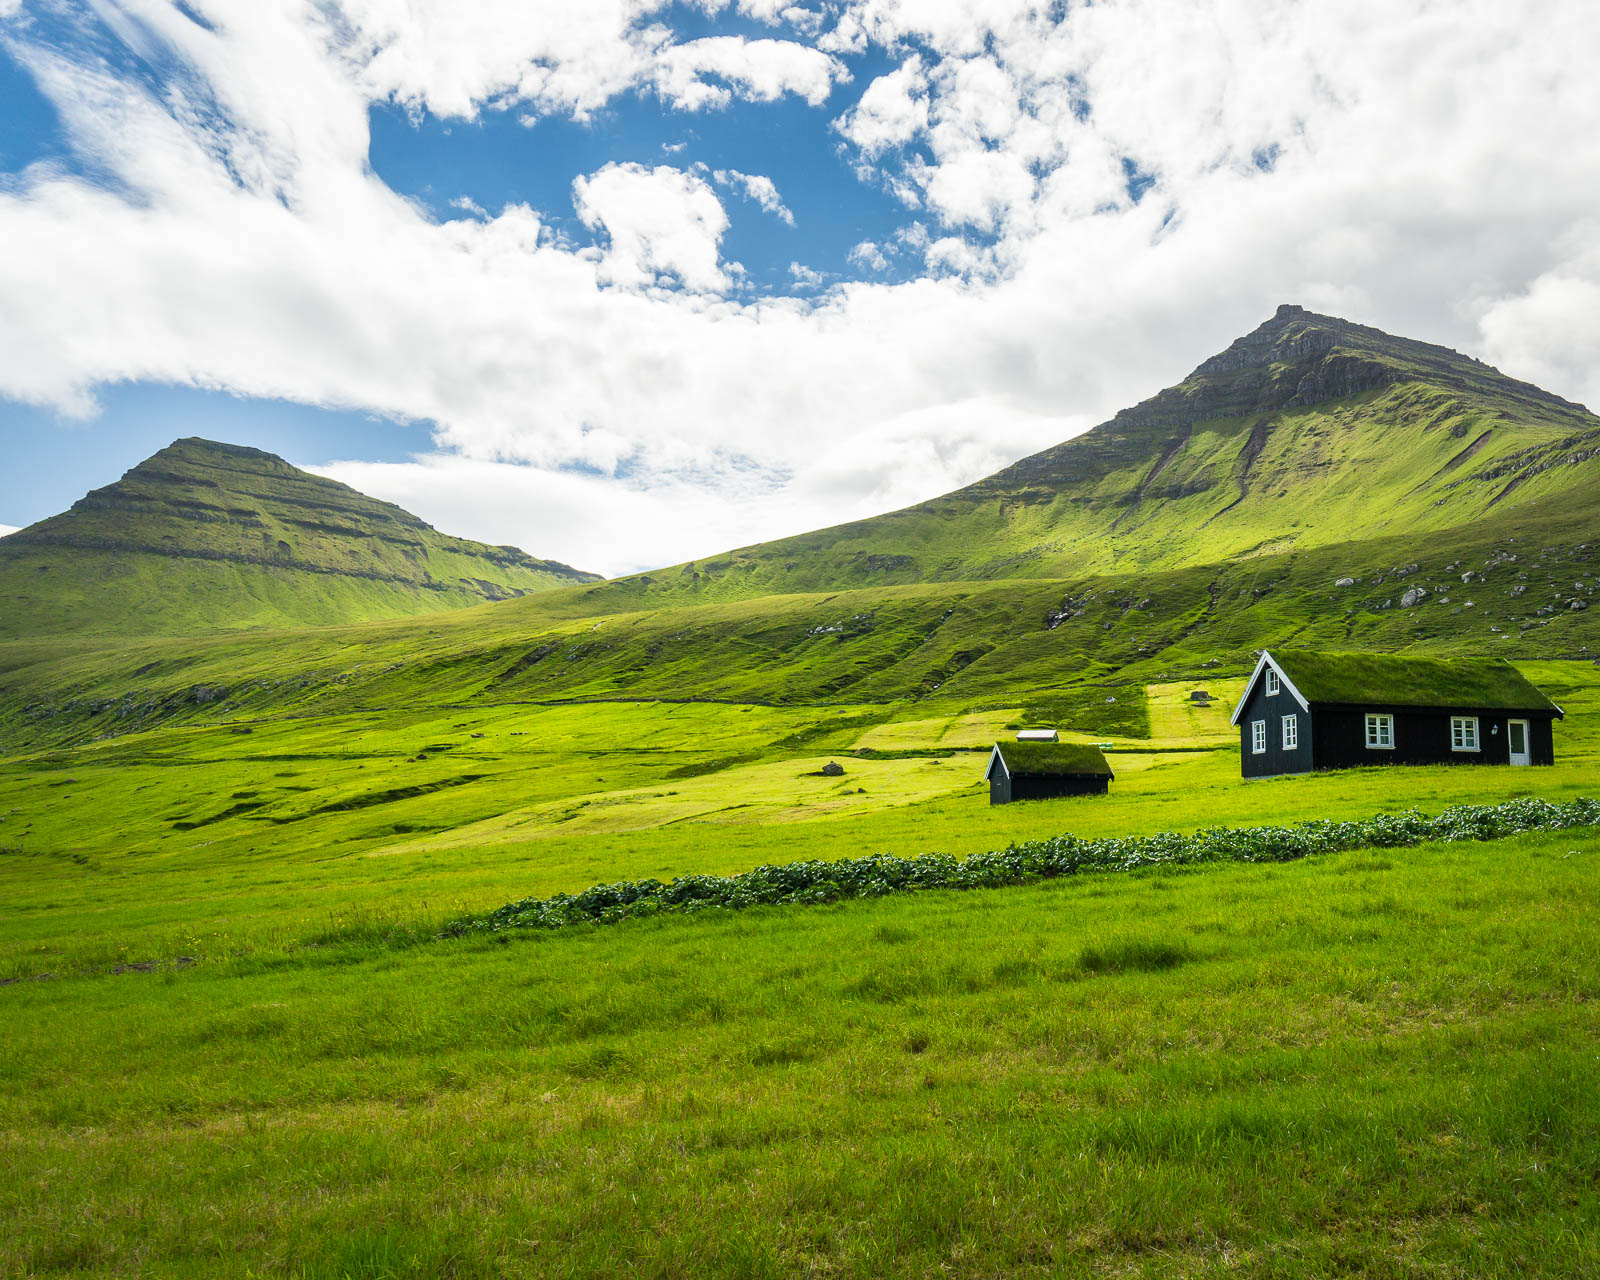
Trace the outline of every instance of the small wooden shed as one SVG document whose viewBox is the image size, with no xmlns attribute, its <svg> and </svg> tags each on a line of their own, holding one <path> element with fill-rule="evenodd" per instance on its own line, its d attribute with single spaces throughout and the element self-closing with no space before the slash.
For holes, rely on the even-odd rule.
<svg viewBox="0 0 1600 1280">
<path fill-rule="evenodd" d="M 1231 718 L 1241 733 L 1241 775 L 1248 778 L 1372 764 L 1486 763 L 1508 765 L 1548 765 L 1554 761 L 1552 724 L 1564 711 L 1503 659 L 1450 659 L 1373 654 L 1281 650 L 1263 653 Z"/>
<path fill-rule="evenodd" d="M 1055 742 L 1021 741 L 995 744 L 984 776 L 989 783 L 991 805 L 1020 800 L 1106 794 L 1114 776 L 1100 748 L 1093 745 Z"/>
</svg>

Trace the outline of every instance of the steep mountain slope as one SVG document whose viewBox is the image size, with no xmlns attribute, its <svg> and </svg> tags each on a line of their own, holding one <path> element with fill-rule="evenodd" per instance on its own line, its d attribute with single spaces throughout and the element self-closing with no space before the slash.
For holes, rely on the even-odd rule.
<svg viewBox="0 0 1600 1280">
<path fill-rule="evenodd" d="M 1094 572 L 1177 568 L 1384 535 L 1460 528 L 1497 514 L 1570 503 L 1600 475 L 1600 416 L 1455 352 L 1286 305 L 1263 326 L 1199 366 L 1189 378 L 1081 436 L 1022 461 L 967 488 L 892 514 L 744 549 L 633 579 L 628 588 L 640 594 L 689 591 L 714 598 L 922 581 L 1065 576 Z"/>
<path fill-rule="evenodd" d="M 0 636 L 169 634 L 269 626 L 319 625 L 429 613 L 595 580 L 593 575 L 505 548 L 445 536 L 411 514 L 334 481 L 314 476 L 259 450 L 187 437 L 160 451 L 110 485 L 92 492 L 69 509 L 0 541 Z"/>
</svg>

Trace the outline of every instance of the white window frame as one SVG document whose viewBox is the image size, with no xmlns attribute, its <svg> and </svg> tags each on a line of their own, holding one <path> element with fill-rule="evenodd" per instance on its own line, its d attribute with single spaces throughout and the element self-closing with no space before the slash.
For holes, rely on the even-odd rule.
<svg viewBox="0 0 1600 1280">
<path fill-rule="evenodd" d="M 1451 716 L 1451 747 L 1453 752 L 1467 752 L 1476 753 L 1480 751 L 1480 731 L 1479 718 L 1474 716 Z"/>
<path fill-rule="evenodd" d="M 1298 749 L 1298 725 L 1297 716 L 1293 714 L 1282 716 L 1282 746 L 1285 751 Z"/>
<path fill-rule="evenodd" d="M 1281 687 L 1281 681 L 1276 671 L 1269 666 L 1265 673 L 1265 692 L 1267 696 L 1275 696 L 1279 694 Z"/>
<path fill-rule="evenodd" d="M 1390 713 L 1367 713 L 1365 717 L 1365 745 L 1367 749 L 1384 750 L 1393 750 L 1395 745 L 1394 718 Z"/>
<path fill-rule="evenodd" d="M 1267 747 L 1266 721 L 1261 719 L 1251 721 L 1252 737 L 1252 754 L 1265 754 Z"/>
</svg>

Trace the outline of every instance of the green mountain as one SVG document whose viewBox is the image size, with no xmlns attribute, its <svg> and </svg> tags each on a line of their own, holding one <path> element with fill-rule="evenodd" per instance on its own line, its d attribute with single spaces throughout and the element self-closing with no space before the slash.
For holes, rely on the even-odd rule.
<svg viewBox="0 0 1600 1280">
<path fill-rule="evenodd" d="M 1471 526 L 1491 517 L 1592 501 L 1600 474 L 1600 416 L 1453 351 L 1285 305 L 1272 319 L 1202 364 L 1187 379 L 1086 433 L 958 491 L 898 512 L 743 549 L 634 579 L 634 590 L 734 597 L 900 583 L 1012 578 L 1048 578 L 1213 564 L 1394 534 L 1415 535 Z"/>
<path fill-rule="evenodd" d="M 402 717 L 421 707 L 645 700 L 876 707 L 917 704 L 919 715 L 1022 705 L 1042 721 L 1114 726 L 1145 684 L 1246 672 L 1260 646 L 1592 660 L 1600 648 L 1600 418 L 1452 352 L 1296 311 L 1284 311 L 1179 385 L 1089 433 L 950 496 L 894 514 L 633 578 L 571 586 L 485 607 L 316 632 L 145 638 L 80 635 L 0 642 L 0 745 L 74 743 L 166 723 L 327 712 Z M 337 577 L 307 572 L 298 579 L 314 588 Z"/>
<path fill-rule="evenodd" d="M 595 576 L 520 551 L 446 536 L 397 506 L 375 500 L 341 483 L 306 473 L 264 451 L 187 437 L 158 452 L 110 485 L 90 493 L 66 511 L 0 540 L 0 637 L 167 634 L 342 623 L 433 613 L 595 580 Z"/>
</svg>

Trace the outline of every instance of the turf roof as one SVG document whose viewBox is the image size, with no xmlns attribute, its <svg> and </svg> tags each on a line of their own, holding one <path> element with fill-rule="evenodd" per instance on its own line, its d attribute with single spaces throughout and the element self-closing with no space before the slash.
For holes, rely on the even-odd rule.
<svg viewBox="0 0 1600 1280">
<path fill-rule="evenodd" d="M 1114 776 L 1100 749 L 1090 744 L 1035 742 L 1005 742 L 996 744 L 1008 770 L 1012 775 L 1016 773 L 1062 776 Z"/>
<path fill-rule="evenodd" d="M 1506 661 L 1499 658 L 1449 659 L 1364 653 L 1340 653 L 1285 649 L 1268 652 L 1299 692 L 1310 702 L 1560 712 L 1554 703 Z"/>
</svg>

